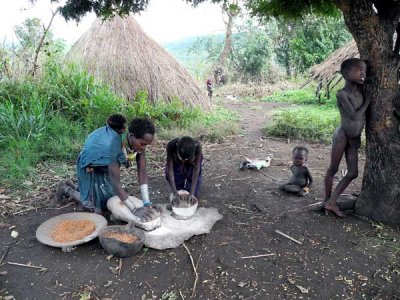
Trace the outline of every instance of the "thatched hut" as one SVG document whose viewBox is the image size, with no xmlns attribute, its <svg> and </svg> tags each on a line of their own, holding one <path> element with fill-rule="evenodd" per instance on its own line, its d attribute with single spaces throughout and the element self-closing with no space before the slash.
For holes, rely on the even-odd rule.
<svg viewBox="0 0 400 300">
<path fill-rule="evenodd" d="M 353 57 L 359 57 L 359 54 L 357 46 L 354 39 L 332 53 L 325 61 L 310 68 L 310 77 L 314 80 L 318 82 L 318 87 L 316 93 L 319 99 L 321 92 L 321 90 L 325 88 L 326 94 L 329 99 L 330 93 L 330 89 L 335 87 L 342 79 L 340 72 L 340 67 L 342 62 L 347 59 Z M 332 83 L 336 78 L 337 80 L 332 84 Z"/>
<path fill-rule="evenodd" d="M 108 21 L 96 20 L 91 27 L 73 46 L 67 56 L 68 60 L 72 60 L 81 64 L 94 76 L 110 86 L 116 93 L 132 99 L 139 90 L 148 90 L 149 99 L 153 101 L 158 99 L 168 101 L 175 97 L 179 98 L 185 105 L 209 108 L 209 99 L 206 94 L 206 89 L 198 86 L 192 77 L 171 55 L 152 39 L 144 33 L 141 27 L 132 16 L 123 18 L 117 16 Z"/>
</svg>

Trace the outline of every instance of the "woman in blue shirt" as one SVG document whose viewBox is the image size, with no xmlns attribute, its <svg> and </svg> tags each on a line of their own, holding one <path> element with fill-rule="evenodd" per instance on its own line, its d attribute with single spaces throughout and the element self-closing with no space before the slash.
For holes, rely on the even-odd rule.
<svg viewBox="0 0 400 300">
<path fill-rule="evenodd" d="M 101 213 L 107 209 L 107 200 L 116 195 L 131 209 L 126 201 L 129 197 L 122 187 L 120 176 L 120 168 L 121 164 L 127 165 L 131 159 L 136 158 L 142 199 L 144 206 L 151 206 L 148 191 L 148 181 L 146 169 L 145 149 L 147 145 L 151 144 L 154 138 L 155 130 L 153 123 L 149 120 L 145 118 L 135 118 L 129 123 L 127 137 L 126 136 L 127 154 L 126 156 L 123 150 L 122 135 L 126 129 L 126 118 L 120 114 L 116 114 L 109 117 L 106 125 L 93 131 L 88 137 L 78 158 L 76 167 L 79 187 L 79 192 L 74 189 L 68 182 L 60 182 L 56 195 L 58 199 L 67 196 L 81 202 L 84 207 L 89 210 L 97 213 Z"/>
</svg>

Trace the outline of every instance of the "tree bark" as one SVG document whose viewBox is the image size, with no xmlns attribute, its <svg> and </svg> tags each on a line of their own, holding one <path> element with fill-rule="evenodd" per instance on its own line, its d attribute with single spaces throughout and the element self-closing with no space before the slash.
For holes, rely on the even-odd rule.
<svg viewBox="0 0 400 300">
<path fill-rule="evenodd" d="M 52 16 L 47 27 L 43 29 L 45 30 L 44 31 L 40 40 L 38 46 L 35 51 L 35 54 L 33 62 L 32 77 L 35 77 L 38 66 L 39 68 L 37 61 L 38 63 L 38 59 L 41 48 L 42 47 L 47 34 L 48 34 L 49 30 L 54 19 L 54 18 L 58 12 L 58 8 L 55 12 L 52 12 Z"/>
<path fill-rule="evenodd" d="M 398 24 L 400 13 L 400 5 L 395 1 L 391 1 L 390 9 L 381 6 L 376 13 L 372 5 L 374 1 L 358 0 L 344 0 L 335 2 L 342 11 L 347 25 L 357 44 L 360 54 L 360 58 L 367 62 L 367 77 L 364 86 L 364 96 L 371 99 L 371 104 L 366 114 L 366 159 L 362 184 L 362 190 L 355 207 L 355 213 L 383 222 L 400 224 L 400 144 L 399 119 L 395 117 L 394 109 L 400 105 L 399 87 L 397 74 L 400 66 L 399 61 L 399 53 L 393 51 L 395 45 L 393 39 Z"/>
<path fill-rule="evenodd" d="M 232 45 L 232 32 L 233 22 L 235 15 L 227 11 L 228 17 L 228 21 L 224 24 L 226 24 L 226 34 L 224 47 L 222 52 L 218 60 L 218 64 L 221 68 L 225 69 L 225 66 L 228 55 L 231 53 Z"/>
</svg>

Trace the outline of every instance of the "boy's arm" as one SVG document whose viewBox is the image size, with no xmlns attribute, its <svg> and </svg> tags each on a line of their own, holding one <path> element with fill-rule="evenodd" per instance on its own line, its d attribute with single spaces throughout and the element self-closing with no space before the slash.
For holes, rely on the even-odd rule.
<svg viewBox="0 0 400 300">
<path fill-rule="evenodd" d="M 350 101 L 350 100 L 346 92 L 342 91 L 339 91 L 336 96 L 337 98 L 338 104 L 346 111 L 348 116 L 351 118 L 356 118 L 364 114 L 370 103 L 370 97 L 366 100 L 364 97 L 364 102 L 358 110 L 356 110 Z"/>
<path fill-rule="evenodd" d="M 194 163 L 194 167 L 192 179 L 192 183 L 190 191 L 190 195 L 194 195 L 196 189 L 197 183 L 199 177 L 201 160 L 202 154 L 202 148 L 200 143 L 198 143 L 197 150 Z"/>
</svg>

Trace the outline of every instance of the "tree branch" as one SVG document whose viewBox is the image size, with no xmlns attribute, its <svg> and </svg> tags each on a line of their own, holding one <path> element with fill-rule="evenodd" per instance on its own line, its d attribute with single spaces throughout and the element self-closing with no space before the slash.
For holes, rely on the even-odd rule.
<svg viewBox="0 0 400 300">
<path fill-rule="evenodd" d="M 33 62 L 32 78 L 33 77 L 34 77 L 36 73 L 38 67 L 37 63 L 39 54 L 44 42 L 46 36 L 50 28 L 52 23 L 55 16 L 58 12 L 59 10 L 57 9 L 56 11 L 52 12 L 52 16 L 47 27 L 43 29 L 45 30 L 44 31 L 37 48 L 36 48 L 35 52 L 35 56 Z"/>
</svg>

